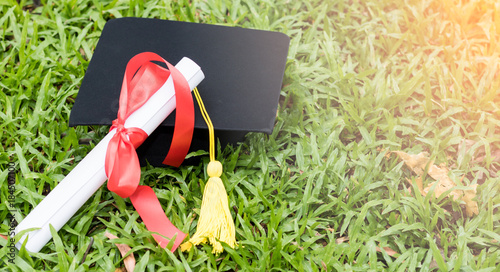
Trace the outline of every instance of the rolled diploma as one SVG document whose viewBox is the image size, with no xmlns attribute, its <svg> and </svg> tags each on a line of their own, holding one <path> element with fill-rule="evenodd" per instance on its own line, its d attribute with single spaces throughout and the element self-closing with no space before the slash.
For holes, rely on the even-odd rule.
<svg viewBox="0 0 500 272">
<path fill-rule="evenodd" d="M 26 250 L 37 253 L 52 237 L 50 231 L 49 224 L 59 231 L 63 226 L 103 184 L 107 179 L 104 168 L 108 143 L 117 130 L 113 128 L 91 151 L 29 214 L 15 229 L 15 233 L 32 228 L 40 228 L 40 229 L 26 233 L 15 246 L 19 249 L 26 238 L 27 239 Z M 131 114 L 125 122 L 125 127 L 137 127 L 143 129 L 149 136 L 176 107 L 175 92 L 171 75 L 163 86 L 141 107 Z M 199 66 L 191 60 L 185 57 L 175 66 L 187 79 L 191 91 L 204 79 L 204 75 Z"/>
</svg>

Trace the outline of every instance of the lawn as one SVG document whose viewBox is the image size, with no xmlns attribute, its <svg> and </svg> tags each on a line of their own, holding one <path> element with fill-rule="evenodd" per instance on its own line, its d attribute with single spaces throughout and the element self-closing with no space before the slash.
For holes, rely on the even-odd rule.
<svg viewBox="0 0 500 272">
<path fill-rule="evenodd" d="M 1 105 L 0 203 L 1 235 L 9 232 L 10 215 L 20 222 L 107 133 L 108 127 L 68 127 L 68 118 L 84 74 L 105 23 L 109 19 L 129 16 L 165 19 L 277 31 L 287 34 L 291 39 L 277 119 L 272 135 L 250 133 L 242 144 L 221 149 L 217 156 L 224 165 L 223 181 L 227 190 L 239 247 L 214 256 L 209 245 L 199 246 L 187 253 L 164 251 L 153 240 L 128 199 L 124 200 L 103 186 L 40 253 L 29 254 L 23 249 L 16 251 L 14 262 L 9 262 L 8 241 L 0 238 L 0 265 L 7 271 L 117 271 L 125 271 L 124 260 L 115 243 L 127 244 L 132 250 L 136 271 L 496 271 L 500 265 L 500 106 L 500 5 L 494 0 L 348 0 L 274 1 L 241 0 L 149 1 L 43 1 L 39 7 L 30 1 L 0 0 L 0 97 Z M 173 224 L 191 235 L 195 232 L 206 174 L 207 155 L 199 165 L 176 168 L 143 167 L 140 183 L 152 186 Z M 456 186 L 435 198 L 430 160 L 434 162 Z M 397 150 L 411 155 L 428 154 L 424 169 L 420 175 L 399 158 Z M 455 192 L 472 193 L 478 208 L 478 214 L 467 215 L 467 201 L 450 196 Z M 15 175 L 15 191 L 9 191 L 8 180 Z M 105 236 L 106 231 L 118 237 L 113 241 Z"/>
</svg>

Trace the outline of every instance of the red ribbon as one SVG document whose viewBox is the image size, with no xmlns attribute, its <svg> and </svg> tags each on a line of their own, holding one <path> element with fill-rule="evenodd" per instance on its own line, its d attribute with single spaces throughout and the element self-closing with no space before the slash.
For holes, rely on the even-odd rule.
<svg viewBox="0 0 500 272">
<path fill-rule="evenodd" d="M 176 117 L 173 137 L 170 149 L 163 163 L 179 167 L 188 152 L 194 127 L 194 107 L 188 82 L 180 72 L 172 65 L 155 53 L 145 52 L 134 56 L 127 65 L 122 85 L 119 103 L 118 117 L 113 122 L 110 131 L 116 128 L 116 132 L 108 144 L 105 162 L 105 169 L 108 180 L 108 189 L 116 193 L 123 198 L 130 197 L 132 203 L 140 215 L 148 230 L 162 234 L 153 236 L 163 249 L 171 240 L 163 238 L 161 235 L 172 238 L 177 235 L 171 250 L 175 250 L 187 235 L 175 227 L 166 216 L 153 190 L 147 186 L 139 186 L 141 171 L 137 154 L 135 150 L 148 136 L 142 129 L 133 127 L 129 128 L 124 127 L 125 120 L 136 110 L 142 106 L 165 82 L 170 75 L 173 79 L 176 97 Z M 165 63 L 169 70 L 150 62 L 156 61 Z"/>
</svg>

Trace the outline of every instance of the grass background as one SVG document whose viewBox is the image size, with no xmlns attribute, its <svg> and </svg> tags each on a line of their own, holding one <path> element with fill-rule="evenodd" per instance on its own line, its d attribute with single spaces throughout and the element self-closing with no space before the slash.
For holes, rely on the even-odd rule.
<svg viewBox="0 0 500 272">
<path fill-rule="evenodd" d="M 157 248 L 129 202 L 101 188 L 40 253 L 30 255 L 23 249 L 17 253 L 14 265 L 7 262 L 7 242 L 0 238 L 0 265 L 11 271 L 56 270 L 60 271 L 113 270 L 124 267 L 123 259 L 114 244 L 104 236 L 106 230 L 120 237 L 117 241 L 131 246 L 137 262 L 136 271 L 438 271 L 495 271 L 500 265 L 500 185 L 497 170 L 499 166 L 499 67 L 500 5 L 493 0 L 388 0 L 234 1 L 216 0 L 194 1 L 43 1 L 40 7 L 29 1 L 0 0 L 0 105 L 1 171 L 0 204 L 1 234 L 8 233 L 8 162 L 16 163 L 15 217 L 19 222 L 77 164 L 106 133 L 106 127 L 67 127 L 69 114 L 94 48 L 106 21 L 112 18 L 131 16 L 186 21 L 279 31 L 291 36 L 291 40 L 276 126 L 272 135 L 250 134 L 244 143 L 217 153 L 225 168 L 223 177 L 237 230 L 237 240 L 241 246 L 214 257 L 209 246 L 202 246 L 188 253 L 173 253 Z M 170 219 L 184 232 L 194 233 L 206 176 L 206 159 L 199 166 L 184 166 L 178 169 L 144 167 L 140 182 L 153 186 Z M 442 197 L 437 200 L 407 192 L 417 188 L 406 181 L 413 175 L 396 157 L 389 154 L 392 149 L 414 154 L 426 150 L 436 162 L 449 165 L 451 177 L 460 185 L 478 184 L 479 215 L 469 218 L 464 215 L 461 203 Z M 472 143 L 470 148 L 460 148 L 465 139 Z M 84 259 L 91 238 L 95 241 Z M 82 144 L 81 139 L 91 139 L 91 145 Z"/>
</svg>

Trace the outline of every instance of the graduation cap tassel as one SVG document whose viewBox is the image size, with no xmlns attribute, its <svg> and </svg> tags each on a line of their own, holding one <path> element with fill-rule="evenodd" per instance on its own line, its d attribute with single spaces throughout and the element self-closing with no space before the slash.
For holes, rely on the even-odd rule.
<svg viewBox="0 0 500 272">
<path fill-rule="evenodd" d="M 207 167 L 207 172 L 209 179 L 205 186 L 197 229 L 196 233 L 186 242 L 181 245 L 181 251 L 189 251 L 193 245 L 197 245 L 204 243 L 208 240 L 213 247 L 212 253 L 217 254 L 223 252 L 223 248 L 220 242 L 224 242 L 233 248 L 236 246 L 235 231 L 235 227 L 229 208 L 227 193 L 220 177 L 222 173 L 222 164 L 215 160 L 214 133 L 214 129 L 197 89 L 196 87 L 193 91 L 200 107 L 200 109 L 209 129 L 209 148 L 210 162 Z"/>
</svg>

